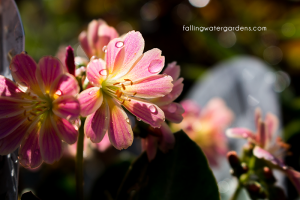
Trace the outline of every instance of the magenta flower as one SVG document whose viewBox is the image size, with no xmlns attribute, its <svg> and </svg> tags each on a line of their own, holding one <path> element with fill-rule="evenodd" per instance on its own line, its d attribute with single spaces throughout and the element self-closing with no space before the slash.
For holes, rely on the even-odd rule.
<svg viewBox="0 0 300 200">
<path fill-rule="evenodd" d="M 106 62 L 101 59 L 92 59 L 87 68 L 87 77 L 93 87 L 86 90 L 79 94 L 78 98 L 81 104 L 81 116 L 87 116 L 84 127 L 85 135 L 95 143 L 99 143 L 107 132 L 111 143 L 116 149 L 125 149 L 131 145 L 133 141 L 133 133 L 131 127 L 129 118 L 121 106 L 125 107 L 127 110 L 140 119 L 154 127 L 160 127 L 165 118 L 163 111 L 156 105 L 144 99 L 148 99 L 162 97 L 169 93 L 172 89 L 172 77 L 165 75 L 158 75 L 164 65 L 164 59 L 159 49 L 153 49 L 143 54 L 144 44 L 144 40 L 142 36 L 139 32 L 131 31 L 125 37 L 113 39 L 108 45 L 105 58 Z"/>
<path fill-rule="evenodd" d="M 283 170 L 288 177 L 292 182 L 300 195 L 300 173 L 287 166 L 283 163 L 282 158 L 285 152 L 289 149 L 289 145 L 285 143 L 278 137 L 276 137 L 276 133 L 278 126 L 278 118 L 274 115 L 268 112 L 265 118 L 265 121 L 262 121 L 261 113 L 261 109 L 256 109 L 255 113 L 256 133 L 255 133 L 250 130 L 246 128 L 237 128 L 227 129 L 226 134 L 230 137 L 239 138 L 243 138 L 247 139 L 251 143 L 255 145 L 253 151 L 253 155 L 260 159 L 264 159 L 269 162 L 273 164 L 274 167 Z"/>
<path fill-rule="evenodd" d="M 17 82 L 16 84 L 7 78 L 0 76 L 0 93 L 1 91 L 0 102 L 1 106 L 0 111 L 1 128 L 0 139 L 0 155 L 5 155 L 12 152 L 20 146 L 19 153 L 19 160 L 22 165 L 26 167 L 36 168 L 41 164 L 43 160 L 48 163 L 52 163 L 60 158 L 62 154 L 62 140 L 70 144 L 74 143 L 77 139 L 77 132 L 68 120 L 74 119 L 78 117 L 80 112 L 80 106 L 78 101 L 74 96 L 80 91 L 76 80 L 70 74 L 66 73 L 66 69 L 58 59 L 49 56 L 41 58 L 37 65 L 32 58 L 25 54 L 18 54 L 12 59 L 10 67 L 13 78 Z"/>
<path fill-rule="evenodd" d="M 167 96 L 152 99 L 151 102 L 156 104 L 165 114 L 166 119 L 174 123 L 180 123 L 183 119 L 182 115 L 184 112 L 184 110 L 180 104 L 173 102 L 182 92 L 183 88 L 183 78 L 179 78 L 180 74 L 180 66 L 175 64 L 177 62 L 173 62 L 168 64 L 167 68 L 162 73 L 168 75 L 173 78 L 173 87 L 171 92 Z M 149 161 L 154 160 L 157 150 L 158 146 L 165 154 L 168 150 L 173 149 L 175 142 L 175 138 L 171 130 L 167 124 L 164 121 L 159 129 L 152 130 L 153 134 L 154 135 L 148 134 L 146 138 L 142 138 L 142 146 L 143 150 L 146 150 Z"/>
<path fill-rule="evenodd" d="M 79 36 L 79 40 L 82 47 L 89 59 L 90 57 L 95 56 L 99 58 L 104 58 L 106 49 L 105 48 L 106 45 L 113 39 L 118 37 L 118 33 L 117 32 L 114 28 L 107 25 L 105 21 L 104 21 L 100 19 L 98 20 L 94 20 L 89 23 L 87 32 L 85 31 L 81 32 Z"/>
<path fill-rule="evenodd" d="M 184 117 L 183 121 L 177 125 L 173 125 L 176 129 L 181 129 L 186 132 L 189 137 L 196 143 L 199 145 L 205 154 L 211 166 L 218 166 L 218 157 L 226 155 L 227 151 L 227 142 L 225 134 L 225 128 L 230 125 L 233 120 L 234 116 L 233 112 L 228 108 L 223 100 L 218 98 L 212 98 L 207 104 L 200 112 L 200 107 L 194 102 L 190 100 L 184 100 L 181 104 L 185 110 Z"/>
</svg>

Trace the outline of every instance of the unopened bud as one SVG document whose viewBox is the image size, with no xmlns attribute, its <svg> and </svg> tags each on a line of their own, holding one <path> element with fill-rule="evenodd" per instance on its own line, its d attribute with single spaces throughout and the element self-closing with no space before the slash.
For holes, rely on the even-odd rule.
<svg viewBox="0 0 300 200">
<path fill-rule="evenodd" d="M 276 181 L 276 180 L 271 169 L 267 167 L 264 167 L 263 172 L 265 178 L 268 183 L 275 183 Z"/>
<path fill-rule="evenodd" d="M 74 76 L 75 76 L 75 63 L 74 52 L 71 46 L 68 46 L 66 49 L 66 51 L 65 64 L 67 68 L 69 73 Z"/>
<path fill-rule="evenodd" d="M 249 194 L 252 199 L 263 198 L 263 199 L 267 197 L 266 193 L 262 187 L 258 182 L 251 182 L 253 183 L 248 183 L 246 186 L 246 188 Z"/>
<path fill-rule="evenodd" d="M 241 164 L 237 154 L 235 151 L 231 151 L 227 153 L 227 158 L 231 167 L 234 169 L 240 167 Z"/>
</svg>

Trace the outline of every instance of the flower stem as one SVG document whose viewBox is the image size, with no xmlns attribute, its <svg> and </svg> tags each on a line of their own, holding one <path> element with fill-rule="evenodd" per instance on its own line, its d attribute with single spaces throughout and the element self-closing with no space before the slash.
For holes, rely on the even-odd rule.
<svg viewBox="0 0 300 200">
<path fill-rule="evenodd" d="M 242 187 L 240 183 L 239 183 L 233 195 L 230 200 L 238 200 L 238 197 L 241 191 Z"/>
<path fill-rule="evenodd" d="M 83 187 L 84 183 L 83 176 L 83 152 L 84 134 L 84 130 L 83 125 L 81 125 L 79 129 L 78 139 L 77 144 L 76 165 L 76 183 L 77 199 L 79 200 L 83 200 Z M 80 124 L 84 124 L 84 120 L 82 120 Z"/>
</svg>

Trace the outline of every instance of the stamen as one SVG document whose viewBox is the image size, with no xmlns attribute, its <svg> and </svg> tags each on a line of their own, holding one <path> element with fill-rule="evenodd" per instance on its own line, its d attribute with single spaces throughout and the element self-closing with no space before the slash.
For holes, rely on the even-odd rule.
<svg viewBox="0 0 300 200">
<path fill-rule="evenodd" d="M 138 92 L 134 92 L 133 96 L 135 96 L 137 93 Z"/>
<path fill-rule="evenodd" d="M 133 85 L 133 82 L 129 79 L 123 79 L 126 81 L 130 81 L 130 84 Z"/>
<path fill-rule="evenodd" d="M 123 83 L 122 86 L 123 90 L 127 90 L 126 89 Z"/>
<path fill-rule="evenodd" d="M 122 99 L 124 100 L 120 103 L 123 104 L 125 103 L 125 99 Z"/>
<path fill-rule="evenodd" d="M 117 97 L 120 98 L 121 97 L 123 93 L 122 92 L 118 92 Z"/>
<path fill-rule="evenodd" d="M 29 120 L 27 121 L 32 121 L 34 120 L 30 119 L 30 115 L 27 119 Z"/>
<path fill-rule="evenodd" d="M 120 82 L 117 82 L 113 84 L 114 86 L 120 84 Z"/>
<path fill-rule="evenodd" d="M 25 117 L 26 115 L 26 111 L 25 109 L 23 114 L 24 114 Z"/>
</svg>

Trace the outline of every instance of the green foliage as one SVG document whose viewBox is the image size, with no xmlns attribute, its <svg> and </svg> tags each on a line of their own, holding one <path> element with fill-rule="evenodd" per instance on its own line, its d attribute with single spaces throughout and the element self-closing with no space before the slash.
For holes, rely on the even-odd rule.
<svg viewBox="0 0 300 200">
<path fill-rule="evenodd" d="M 117 200 L 124 199 L 141 199 L 146 200 L 150 199 L 161 200 L 203 199 L 218 200 L 219 196 L 218 188 L 214 177 L 209 167 L 205 156 L 202 151 L 183 131 L 175 133 L 176 143 L 175 148 L 167 154 L 158 151 L 156 158 L 149 163 L 147 156 L 145 152 L 131 165 L 117 196 Z"/>
</svg>

